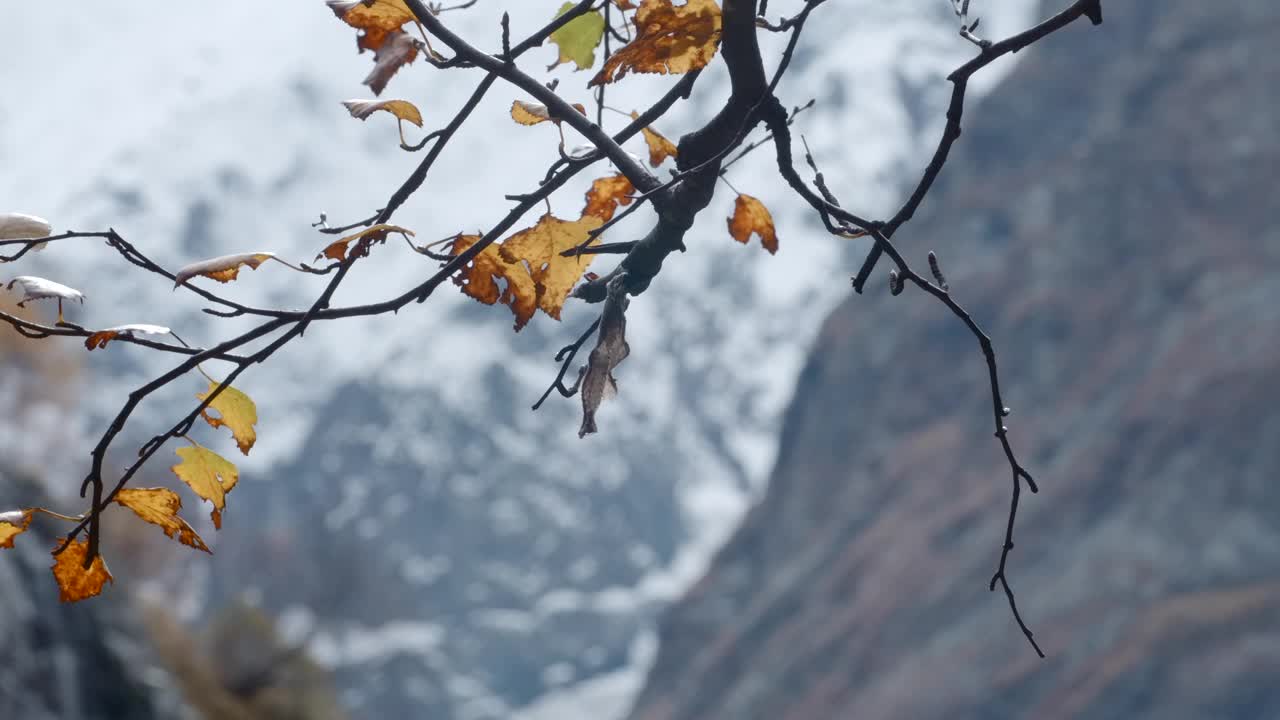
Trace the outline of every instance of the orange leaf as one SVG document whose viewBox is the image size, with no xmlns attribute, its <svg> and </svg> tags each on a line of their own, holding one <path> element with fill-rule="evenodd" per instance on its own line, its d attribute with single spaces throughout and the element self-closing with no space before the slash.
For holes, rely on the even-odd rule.
<svg viewBox="0 0 1280 720">
<path fill-rule="evenodd" d="M 169 538 L 177 540 L 183 544 L 211 554 L 209 548 L 191 526 L 178 515 L 181 505 L 181 499 L 176 493 L 164 488 L 145 488 L 141 489 L 125 488 L 116 495 L 115 502 L 134 511 L 144 521 L 159 526 Z"/>
<path fill-rule="evenodd" d="M 736 200 L 734 214 L 727 221 L 729 232 L 734 239 L 741 243 L 746 244 L 753 233 L 760 236 L 762 245 L 771 255 L 778 251 L 778 241 L 771 215 L 766 207 L 757 199 L 749 195 L 739 194 Z"/>
<path fill-rule="evenodd" d="M 475 257 L 469 266 L 454 277 L 454 281 L 465 294 L 485 304 L 491 305 L 498 303 L 509 306 L 515 316 L 515 331 L 519 331 L 529 322 L 538 306 L 538 291 L 528 270 L 522 263 L 504 261 L 496 245 L 490 245 Z M 457 235 L 450 246 L 450 254 L 454 256 L 461 254 L 480 240 L 480 235 Z M 505 286 L 499 289 L 498 279 L 505 280 Z"/>
<path fill-rule="evenodd" d="M 14 538 L 26 530 L 31 522 L 32 511 L 28 509 L 0 513 L 0 548 L 12 548 Z"/>
<path fill-rule="evenodd" d="M 591 254 L 572 257 L 562 257 L 561 253 L 584 243 L 589 239 L 589 233 L 606 222 L 596 215 L 585 215 L 577 221 L 566 221 L 545 213 L 534 226 L 519 232 L 504 241 L 499 250 L 500 257 L 509 263 L 525 263 L 537 289 L 538 306 L 551 317 L 559 319 L 561 309 L 570 292 L 595 257 Z"/>
<path fill-rule="evenodd" d="M 396 225 L 386 224 L 378 224 L 330 243 L 315 259 L 325 257 L 336 260 L 341 261 L 346 259 L 348 246 L 353 241 L 359 241 L 351 251 L 351 258 L 358 258 L 367 256 L 372 245 L 376 243 L 384 243 L 389 233 L 399 233 L 407 237 L 414 236 L 414 232 Z"/>
<path fill-rule="evenodd" d="M 85 345 L 89 351 L 105 348 L 110 341 L 122 336 L 131 337 L 134 333 L 153 334 L 169 334 L 171 330 L 163 326 L 144 324 L 129 324 L 106 329 L 95 332 L 86 338 Z"/>
<path fill-rule="evenodd" d="M 658 167 L 668 158 L 677 156 L 677 146 L 667 138 L 646 125 L 641 130 L 649 151 L 649 160 L 652 167 Z M 638 112 L 632 111 L 631 116 L 633 120 L 640 117 Z"/>
<path fill-rule="evenodd" d="M 368 50 L 376 51 L 383 47 L 390 38 L 392 34 L 401 29 L 404 24 L 417 21 L 415 17 L 403 0 L 328 0 L 327 5 L 339 18 L 349 25 L 361 31 L 358 37 L 358 46 L 361 51 Z"/>
<path fill-rule="evenodd" d="M 603 68 L 590 82 L 589 87 L 617 81 L 633 70 L 640 73 L 681 74 L 706 66 L 714 56 L 721 32 L 722 20 L 720 7 L 712 0 L 688 0 L 687 4 L 677 7 L 673 6 L 671 0 L 643 0 L 634 18 L 637 35 L 633 41 L 608 58 Z"/>
<path fill-rule="evenodd" d="M 68 545 L 62 552 L 54 555 L 54 562 L 51 569 L 60 589 L 60 601 L 65 602 L 74 602 L 99 595 L 105 584 L 113 579 L 101 555 L 96 556 L 88 568 L 83 567 L 88 554 L 88 542 L 77 540 Z"/>
<path fill-rule="evenodd" d="M 612 219 L 618 207 L 630 205 L 633 200 L 631 195 L 636 189 L 625 175 L 620 174 L 596 179 L 586 194 L 586 205 L 583 212 L 584 216 L 594 216 L 605 222 Z"/>
</svg>

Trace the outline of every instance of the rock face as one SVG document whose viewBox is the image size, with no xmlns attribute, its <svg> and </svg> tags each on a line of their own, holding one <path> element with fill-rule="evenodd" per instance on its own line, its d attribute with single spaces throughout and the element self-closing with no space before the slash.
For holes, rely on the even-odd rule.
<svg viewBox="0 0 1280 720">
<path fill-rule="evenodd" d="M 140 644 L 135 624 L 118 601 L 109 594 L 84 603 L 69 605 L 59 603 L 57 587 L 49 571 L 50 557 L 47 551 L 55 541 L 38 519 L 6 552 L 0 567 L 0 705 L 8 716 L 34 720 L 150 720 L 163 717 L 177 717 L 167 701 L 161 703 L 155 690 L 139 681 L 151 660 Z M 8 501 L 32 497 L 21 480 L 0 472 Z"/>
<path fill-rule="evenodd" d="M 987 328 L 999 353 L 1013 444 L 1042 485 L 1040 495 L 1023 495 L 1010 574 L 1019 604 L 1049 657 L 1039 661 L 1018 631 L 1003 596 L 985 591 L 999 552 L 1009 500 L 1011 474 L 993 437 L 985 365 L 973 339 L 941 304 L 916 291 L 889 298 L 881 278 L 830 316 L 800 379 L 769 490 L 696 587 L 663 619 L 659 656 L 633 714 L 641 720 L 888 718 L 1247 718 L 1280 717 L 1280 488 L 1275 484 L 1280 432 L 1280 225 L 1271 208 L 1280 150 L 1274 131 L 1280 121 L 1279 4 L 1264 0 L 1213 3 L 1173 0 L 1164 3 L 1106 2 L 1103 27 L 1074 26 L 1034 47 L 1007 82 L 969 116 L 955 157 L 919 219 L 899 233 L 898 244 L 922 269 L 926 250 L 939 250 L 954 295 Z"/>
</svg>

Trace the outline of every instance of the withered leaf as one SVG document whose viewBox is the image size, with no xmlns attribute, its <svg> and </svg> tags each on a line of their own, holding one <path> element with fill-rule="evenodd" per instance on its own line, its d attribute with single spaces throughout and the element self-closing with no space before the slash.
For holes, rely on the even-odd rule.
<svg viewBox="0 0 1280 720">
<path fill-rule="evenodd" d="M 640 73 L 683 74 L 706 66 L 714 56 L 720 38 L 722 23 L 721 9 L 713 0 L 690 0 L 683 6 L 673 6 L 671 0 L 643 0 L 633 19 L 638 34 L 635 39 L 606 60 L 604 67 L 590 82 L 591 86 L 617 81 L 633 70 Z"/>
<path fill-rule="evenodd" d="M 24 532 L 30 524 L 33 512 L 29 509 L 0 513 L 0 548 L 12 548 L 14 538 Z"/>
<path fill-rule="evenodd" d="M 21 239 L 35 239 L 47 237 L 51 234 L 52 228 L 51 224 L 45 219 L 24 213 L 8 212 L 0 214 L 0 240 Z"/>
<path fill-rule="evenodd" d="M 337 17 L 349 25 L 361 31 L 358 37 L 358 46 L 361 51 L 368 50 L 377 51 L 387 43 L 393 33 L 400 30 L 405 23 L 417 21 L 415 17 L 403 0 L 327 0 L 327 4 Z"/>
<path fill-rule="evenodd" d="M 631 196 L 635 189 L 630 180 L 622 174 L 595 179 L 586 194 L 586 205 L 583 212 L 583 216 L 594 216 L 605 222 L 612 219 L 618 207 L 630 205 L 633 200 Z"/>
<path fill-rule="evenodd" d="M 85 343 L 86 348 L 90 351 L 103 348 L 112 340 L 121 337 L 130 337 L 136 333 L 149 334 L 168 334 L 172 331 L 168 327 L 146 324 L 128 324 L 96 331 L 87 337 Z"/>
<path fill-rule="evenodd" d="M 647 125 L 646 127 L 640 128 L 649 151 L 649 161 L 652 167 L 658 167 L 668 158 L 676 158 L 678 151 L 676 145 L 670 140 Z M 638 112 L 632 111 L 631 116 L 633 120 L 640 117 Z"/>
<path fill-rule="evenodd" d="M 388 224 L 378 224 L 344 237 L 329 244 L 315 259 L 325 257 L 340 261 L 347 259 L 348 247 L 353 241 L 357 241 L 355 247 L 350 249 L 350 255 L 353 259 L 367 256 L 372 245 L 385 242 L 389 234 L 398 233 L 407 237 L 413 237 L 415 232 L 399 226 Z"/>
<path fill-rule="evenodd" d="M 498 303 L 509 306 L 515 316 L 515 331 L 520 331 L 530 320 L 537 308 L 538 292 L 528 270 L 522 263 L 505 261 L 500 255 L 497 245 L 490 245 L 478 254 L 467 268 L 455 275 L 454 281 L 464 293 L 482 303 L 491 305 Z M 448 253 L 453 256 L 460 255 L 480 240 L 480 235 L 459 235 L 452 240 Z M 499 287 L 498 280 L 505 281 L 504 287 Z"/>
<path fill-rule="evenodd" d="M 757 198 L 740 193 L 736 199 L 733 217 L 727 219 L 728 228 L 732 237 L 740 243 L 746 244 L 753 233 L 759 235 L 763 247 L 771 254 L 775 254 L 779 246 L 772 217 L 767 208 Z"/>
<path fill-rule="evenodd" d="M 580 384 L 583 417 L 579 432 L 579 438 L 597 432 L 595 414 L 603 401 L 617 391 L 617 384 L 612 372 L 629 354 L 629 347 L 625 337 L 625 311 L 629 303 L 625 289 L 626 273 L 620 273 L 609 281 L 600 321 L 596 346 L 592 350 Z"/>
<path fill-rule="evenodd" d="M 202 416 L 210 426 L 216 428 L 224 426 L 229 428 L 241 452 L 247 455 L 256 441 L 255 427 L 258 418 L 255 404 L 251 398 L 241 391 L 231 386 L 227 386 L 214 398 L 209 407 L 202 411 Z M 207 392 L 195 395 L 199 400 L 205 400 L 219 384 L 210 380 L 210 386 Z M 216 411 L 218 416 L 211 415 L 210 410 Z"/>
<path fill-rule="evenodd" d="M 255 270 L 265 261 L 275 258 L 275 253 L 261 251 L 257 252 L 221 256 L 190 264 L 181 268 L 175 275 L 175 288 L 184 282 L 198 276 L 208 277 L 222 283 L 227 283 L 237 278 L 239 270 L 243 265 Z"/>
<path fill-rule="evenodd" d="M 375 112 L 380 111 L 388 112 L 399 120 L 409 122 L 419 127 L 423 127 L 423 119 L 420 111 L 414 104 L 406 100 L 398 99 L 389 99 L 387 100 L 353 100 L 343 101 L 342 105 L 347 108 L 352 117 L 365 120 Z"/>
<path fill-rule="evenodd" d="M 537 289 L 538 307 L 553 318 L 559 319 L 561 309 L 571 290 L 594 259 L 593 254 L 562 258 L 561 253 L 588 241 L 590 231 L 603 226 L 604 220 L 594 215 L 585 215 L 577 221 L 567 221 L 545 213 L 534 226 L 521 231 L 505 240 L 499 249 L 500 257 L 508 263 L 525 263 Z"/>
<path fill-rule="evenodd" d="M 80 540 L 71 542 L 61 553 L 54 555 L 54 562 L 51 569 L 60 589 L 60 601 L 65 602 L 74 602 L 99 595 L 105 584 L 113 579 L 101 555 L 96 556 L 88 568 L 83 567 L 88 556 L 88 542 Z"/>
<path fill-rule="evenodd" d="M 182 461 L 170 468 L 177 477 L 185 482 L 200 497 L 211 502 L 215 506 L 210 515 L 216 528 L 221 529 L 221 514 L 225 507 L 225 496 L 234 488 L 238 481 L 238 471 L 234 464 L 217 454 L 199 445 L 188 447 L 179 447 L 175 451 Z"/>
<path fill-rule="evenodd" d="M 512 105 L 510 113 L 513 120 L 522 125 L 531 126 L 546 122 L 552 122 L 559 124 L 562 120 L 552 115 L 549 108 L 544 104 L 515 100 Z M 582 104 L 576 103 L 571 106 L 585 116 L 587 111 Z"/>
<path fill-rule="evenodd" d="M 144 521 L 159 526 L 164 532 L 166 536 L 190 547 L 211 553 L 208 547 L 192 527 L 177 514 L 181 508 L 181 499 L 177 494 L 165 488 L 124 488 L 116 495 L 115 502 L 134 511 Z"/>
<path fill-rule="evenodd" d="M 397 31 L 389 34 L 385 42 L 375 51 L 374 57 L 375 65 L 363 82 L 372 90 L 375 95 L 379 95 L 396 72 L 402 67 L 414 61 L 418 53 L 418 43 L 413 37 L 403 32 Z"/>
</svg>

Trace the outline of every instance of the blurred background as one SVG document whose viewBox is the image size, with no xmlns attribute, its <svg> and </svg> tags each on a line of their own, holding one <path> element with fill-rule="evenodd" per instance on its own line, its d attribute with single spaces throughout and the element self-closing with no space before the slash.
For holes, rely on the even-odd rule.
<svg viewBox="0 0 1280 720">
<path fill-rule="evenodd" d="M 541 316 L 515 335 L 505 310 L 480 306 L 449 287 L 398 316 L 321 325 L 236 384 L 258 401 L 260 434 L 217 534 L 194 496 L 184 510 L 216 554 L 193 553 L 126 515 L 109 518 L 105 552 L 117 582 L 92 602 L 59 606 L 46 552 L 61 528 L 43 517 L 0 558 L 0 700 L 20 718 L 730 718 L 1280 718 L 1280 498 L 1271 481 L 1280 465 L 1278 386 L 1280 226 L 1270 212 L 1277 148 L 1280 7 L 1265 0 L 1104 2 L 1105 25 L 1077 24 L 979 74 L 952 161 L 898 245 L 916 263 L 937 250 L 955 296 L 993 336 L 1000 359 L 1013 444 L 1042 487 L 1021 506 L 1009 578 L 1047 659 L 1036 659 L 1000 595 L 986 592 L 1006 523 L 1010 478 L 991 427 L 986 369 L 973 338 L 939 303 L 915 291 L 889 298 L 882 267 L 861 297 L 848 290 L 866 246 L 828 237 L 777 177 L 767 149 L 734 167 L 729 180 L 771 207 L 782 243 L 778 256 L 732 242 L 723 229 L 734 195 L 720 192 L 680 254 L 629 311 L 630 358 L 618 369 L 620 395 L 601 412 L 601 433 L 579 441 L 575 400 L 528 409 L 558 370 L 552 356 L 591 322 L 595 308 L 567 305 L 562 324 Z M 420 158 L 399 150 L 391 119 L 351 120 L 338 101 L 360 97 L 371 60 L 319 0 L 203 8 L 140 0 L 122 5 L 21 3 L 5 14 L 0 74 L 0 208 L 46 216 L 58 231 L 113 228 L 168 268 L 209 256 L 262 249 L 307 262 L 326 244 L 310 223 L 356 221 L 382 205 Z M 893 210 L 935 147 L 949 90 L 944 75 L 973 54 L 946 2 L 846 0 L 819 9 L 780 92 L 786 105 L 818 102 L 795 122 L 842 202 L 874 217 Z M 89 450 L 129 391 L 175 362 L 120 342 L 88 355 L 78 343 L 26 340 L 0 327 L 0 511 L 40 504 L 75 513 Z M 555 129 L 514 127 L 506 113 L 515 91 L 496 87 L 397 219 L 426 241 L 486 226 L 556 158 Z M 0 279 L 41 274 L 86 292 L 67 318 L 90 328 L 151 321 L 205 346 L 246 326 L 202 314 L 195 296 L 133 271 L 109 247 L 90 240 L 62 242 L 0 270 Z M 417 64 L 400 71 L 383 95 L 416 101 L 431 128 L 448 121 L 479 76 Z M 389 244 L 358 264 L 337 303 L 384 299 L 436 269 Z M 446 19 L 483 47 L 495 45 L 504 9 L 517 36 L 542 26 L 559 4 L 481 2 Z M 245 302 L 293 307 L 309 302 L 324 281 L 266 265 L 221 290 Z M 142 441 L 183 413 L 206 383 L 196 376 L 147 401 L 108 458 L 119 469 Z M 974 0 L 986 37 L 1002 38 L 1062 8 L 1066 0 Z M 702 124 L 728 93 L 719 67 L 657 129 L 674 138 Z M 619 109 L 644 108 L 667 81 L 631 76 L 609 94 Z M 588 103 L 587 73 L 554 70 L 569 101 Z M 166 449 L 136 485 L 175 485 Z M 578 209 L 587 177 L 552 201 L 562 215 Z M 628 240 L 650 220 L 643 210 L 611 236 Z M 555 60 L 551 45 L 526 55 L 529 71 Z M 207 429 L 201 439 L 231 457 L 231 440 Z M 800 3 L 773 0 L 771 13 L 791 14 Z M 27 315 L 51 321 L 55 309 L 36 305 Z"/>
</svg>

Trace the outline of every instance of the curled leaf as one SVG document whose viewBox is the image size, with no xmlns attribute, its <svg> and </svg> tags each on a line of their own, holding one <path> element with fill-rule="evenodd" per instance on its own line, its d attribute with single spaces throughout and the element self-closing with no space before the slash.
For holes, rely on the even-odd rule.
<svg viewBox="0 0 1280 720">
<path fill-rule="evenodd" d="M 650 127 L 646 126 L 640 129 L 649 151 L 649 161 L 652 167 L 658 167 L 668 158 L 675 158 L 678 152 L 677 147 L 673 142 Z M 634 111 L 630 114 L 633 120 L 640 117 L 639 113 Z"/>
<path fill-rule="evenodd" d="M 621 273 L 609 281 L 601 316 L 597 344 L 592 350 L 580 384 L 583 418 L 578 437 L 597 432 L 595 414 L 603 401 L 617 392 L 617 384 L 612 372 L 629 354 L 629 346 L 625 337 L 625 311 L 629 303 L 625 287 L 626 273 Z"/>
<path fill-rule="evenodd" d="M 255 269 L 264 262 L 275 257 L 274 253 L 264 251 L 221 256 L 190 264 L 183 267 L 178 271 L 175 277 L 175 288 L 188 280 L 197 276 L 202 276 L 210 278 L 222 283 L 227 283 L 237 278 L 240 266 L 246 266 L 251 269 Z"/>
<path fill-rule="evenodd" d="M 241 452 L 246 456 L 256 441 L 255 427 L 258 418 L 255 404 L 251 398 L 241 391 L 228 385 L 219 393 L 202 413 L 207 423 L 214 428 L 225 426 L 229 428 Z M 219 384 L 210 380 L 209 390 L 196 396 L 200 400 L 205 400 Z M 210 415 L 210 409 L 218 413 L 217 417 Z"/>
<path fill-rule="evenodd" d="M 418 53 L 418 42 L 410 35 L 398 31 L 390 34 L 387 40 L 375 52 L 374 57 L 375 65 L 363 82 L 378 96 L 389 81 L 400 68 L 414 61 Z"/>
<path fill-rule="evenodd" d="M 775 254 L 779 246 L 772 218 L 767 208 L 757 198 L 740 193 L 737 197 L 733 216 L 727 220 L 729 232 L 734 239 L 741 243 L 746 244 L 753 233 L 760 236 L 763 247 L 771 254 Z"/>
<path fill-rule="evenodd" d="M 455 275 L 454 281 L 465 294 L 485 304 L 492 305 L 496 303 L 509 306 L 515 316 L 515 331 L 520 331 L 530 320 L 537 308 L 538 300 L 538 291 L 533 280 L 524 264 L 519 262 L 509 262 L 500 256 L 498 246 L 490 245 L 477 255 L 467 268 Z M 461 254 L 480 240 L 480 235 L 459 235 L 453 239 L 448 252 L 454 256 Z M 499 288 L 498 280 L 505 284 Z"/>
<path fill-rule="evenodd" d="M 24 510 L 11 511 L 0 513 L 0 548 L 12 548 L 14 538 L 26 530 L 31 522 L 32 512 L 29 508 Z"/>
<path fill-rule="evenodd" d="M 38 239 L 51 235 L 52 227 L 48 221 L 39 217 L 22 213 L 10 212 L 8 213 L 0 213 L 0 240 L 23 239 Z"/>
<path fill-rule="evenodd" d="M 513 120 L 522 125 L 531 126 L 546 122 L 560 123 L 561 119 L 553 116 L 547 106 L 542 104 L 516 100 L 512 105 L 510 113 Z M 583 105 L 576 103 L 572 105 L 579 113 L 586 115 L 586 110 Z"/>
<path fill-rule="evenodd" d="M 706 66 L 714 56 L 721 35 L 722 19 L 720 7 L 712 0 L 690 0 L 682 6 L 673 6 L 671 0 L 643 0 L 633 20 L 638 34 L 635 39 L 606 60 L 603 69 L 589 82 L 590 86 L 614 82 L 625 76 L 629 71 L 664 74 L 683 74 Z"/>
<path fill-rule="evenodd" d="M 347 108 L 352 117 L 365 120 L 373 113 L 379 111 L 388 112 L 399 120 L 409 122 L 419 127 L 423 127 L 423 118 L 418 108 L 411 102 L 399 99 L 379 100 L 350 100 L 341 102 Z"/>
<path fill-rule="evenodd" d="M 350 249 L 350 257 L 355 258 L 367 256 L 373 244 L 384 242 L 390 233 L 398 233 L 407 237 L 415 236 L 413 231 L 396 225 L 386 224 L 378 224 L 344 237 L 329 244 L 315 259 L 325 257 L 340 261 L 347 259 L 348 247 L 353 241 L 357 241 L 355 247 Z"/>
<path fill-rule="evenodd" d="M 559 58 L 546 69 L 550 70 L 563 63 L 573 61 L 579 70 L 590 69 L 595 62 L 595 49 L 602 41 L 605 30 L 605 18 L 599 10 L 591 10 L 570 21 L 552 33 L 549 39 L 559 47 Z M 557 19 L 575 6 L 574 2 L 565 2 L 556 14 Z"/>
<path fill-rule="evenodd" d="M 96 556 L 87 569 L 84 562 L 88 556 L 88 542 L 77 540 L 68 545 L 62 552 L 54 555 L 54 562 L 51 569 L 60 589 L 60 601 L 65 602 L 74 602 L 99 595 L 105 583 L 114 581 L 101 555 Z"/>
<path fill-rule="evenodd" d="M 84 295 L 80 291 L 50 280 L 33 276 L 19 276 L 10 281 L 6 287 L 11 291 L 17 287 L 23 294 L 22 299 L 16 304 L 20 307 L 25 307 L 25 303 L 32 300 L 45 299 L 55 299 L 59 301 L 77 301 L 83 303 Z"/>
<path fill-rule="evenodd" d="M 128 324 L 93 332 L 85 341 L 86 348 L 90 351 L 103 348 L 112 340 L 121 337 L 130 337 L 137 333 L 156 335 L 168 334 L 172 331 L 168 327 L 146 324 Z"/>
<path fill-rule="evenodd" d="M 116 495 L 115 502 L 134 511 L 142 520 L 160 527 L 166 536 L 183 544 L 211 554 L 208 547 L 192 527 L 177 514 L 181 508 L 181 499 L 177 494 L 165 488 L 124 488 Z"/>
<path fill-rule="evenodd" d="M 225 507 L 225 497 L 238 482 L 238 471 L 234 464 L 208 449 L 198 445 L 188 447 L 179 447 L 175 451 L 182 461 L 171 468 L 175 475 L 189 486 L 200 497 L 211 502 L 215 507 L 210 514 L 216 528 L 221 529 L 221 514 Z"/>
</svg>

